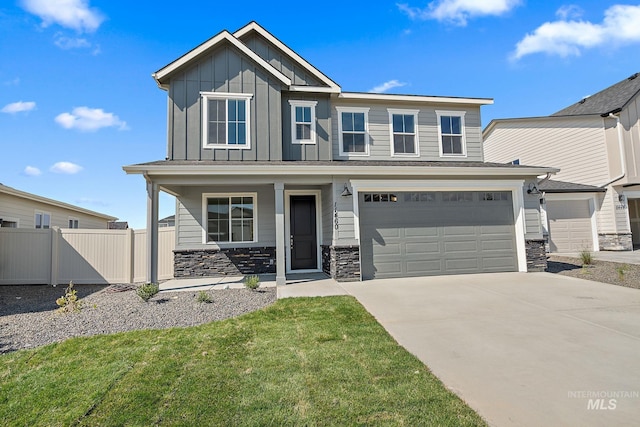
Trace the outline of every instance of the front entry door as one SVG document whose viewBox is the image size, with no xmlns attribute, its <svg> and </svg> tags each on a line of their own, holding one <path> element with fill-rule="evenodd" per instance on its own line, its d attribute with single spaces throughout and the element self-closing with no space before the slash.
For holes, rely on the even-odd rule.
<svg viewBox="0 0 640 427">
<path fill-rule="evenodd" d="M 316 213 L 315 196 L 311 195 L 292 195 L 290 198 L 290 235 L 291 257 L 291 270 L 317 269 L 317 246 L 316 223 Z"/>
</svg>

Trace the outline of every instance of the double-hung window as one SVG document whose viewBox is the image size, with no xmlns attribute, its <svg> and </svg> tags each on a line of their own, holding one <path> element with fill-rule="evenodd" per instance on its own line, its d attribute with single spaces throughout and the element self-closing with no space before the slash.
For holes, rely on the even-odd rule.
<svg viewBox="0 0 640 427">
<path fill-rule="evenodd" d="M 78 229 L 79 227 L 79 219 L 71 217 L 69 217 L 68 222 L 68 228 L 73 229 Z"/>
<path fill-rule="evenodd" d="M 36 212 L 35 215 L 35 228 L 38 229 L 48 229 L 50 228 L 51 216 L 49 213 L 41 212 Z"/>
<path fill-rule="evenodd" d="M 297 144 L 315 144 L 316 140 L 316 112 L 315 112 L 317 101 L 290 100 L 289 103 L 291 107 L 291 123 L 292 143 Z"/>
<path fill-rule="evenodd" d="M 418 123 L 418 110 L 406 110 L 388 109 L 390 124 L 391 152 L 392 156 L 400 156 L 415 157 L 419 156 Z"/>
<path fill-rule="evenodd" d="M 203 194 L 203 201 L 205 225 L 204 230 L 204 243 L 247 242 L 255 242 L 257 237 L 256 196 L 255 192 L 248 194 Z"/>
<path fill-rule="evenodd" d="M 436 111 L 438 123 L 438 128 L 440 143 L 440 155 L 444 157 L 449 156 L 466 156 L 466 145 L 464 133 L 464 112 L 456 111 Z"/>
<path fill-rule="evenodd" d="M 340 155 L 357 156 L 365 156 L 369 155 L 369 145 L 368 116 L 369 108 L 343 107 L 336 107 L 338 114 L 338 130 L 340 151 Z"/>
<path fill-rule="evenodd" d="M 246 149 L 250 148 L 250 106 L 251 94 L 211 92 L 201 92 L 202 99 L 203 147 L 208 148 L 229 148 Z"/>
</svg>

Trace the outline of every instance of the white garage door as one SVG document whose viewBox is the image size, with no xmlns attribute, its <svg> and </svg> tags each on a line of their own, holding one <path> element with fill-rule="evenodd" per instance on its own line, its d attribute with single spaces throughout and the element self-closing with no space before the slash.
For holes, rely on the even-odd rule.
<svg viewBox="0 0 640 427">
<path fill-rule="evenodd" d="M 549 229 L 550 251 L 559 253 L 568 252 L 579 252 L 583 250 L 593 250 L 593 240 L 591 218 L 591 214 L 588 200 L 548 200 L 546 204 Z"/>
<path fill-rule="evenodd" d="M 512 201 L 510 192 L 399 192 L 395 193 L 360 193 L 361 264 L 363 279 L 506 271 L 517 271 L 517 259 Z"/>
</svg>

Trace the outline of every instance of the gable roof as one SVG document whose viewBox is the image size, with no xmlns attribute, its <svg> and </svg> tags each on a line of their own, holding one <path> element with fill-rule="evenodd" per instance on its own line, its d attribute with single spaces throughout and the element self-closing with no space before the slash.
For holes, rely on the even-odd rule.
<svg viewBox="0 0 640 427">
<path fill-rule="evenodd" d="M 292 82 L 289 78 L 272 66 L 226 30 L 224 30 L 193 49 L 151 75 L 162 89 L 168 89 L 168 76 L 178 69 L 213 50 L 222 43 L 227 42 L 235 47 L 255 62 L 281 82 L 287 86 L 291 86 Z"/>
<path fill-rule="evenodd" d="M 0 193 L 6 194 L 20 198 L 37 202 L 85 214 L 95 216 L 110 221 L 116 220 L 119 218 L 93 211 L 69 204 L 33 194 L 18 190 L 0 183 Z"/>
<path fill-rule="evenodd" d="M 631 76 L 591 96 L 585 98 L 576 103 L 551 115 L 553 116 L 602 115 L 604 116 L 609 114 L 618 112 L 628 104 L 640 91 L 640 82 L 639 73 L 636 73 Z"/>
<path fill-rule="evenodd" d="M 233 36 L 239 39 L 252 31 L 257 33 L 269 42 L 287 55 L 299 64 L 303 68 L 320 81 L 325 84 L 333 90 L 332 92 L 340 93 L 340 86 L 323 73 L 270 33 L 256 22 L 253 21 L 233 33 Z"/>
<path fill-rule="evenodd" d="M 599 187 L 569 182 L 552 180 L 548 180 L 539 185 L 539 190 L 549 193 L 565 193 L 588 192 L 606 192 L 606 188 Z"/>
</svg>

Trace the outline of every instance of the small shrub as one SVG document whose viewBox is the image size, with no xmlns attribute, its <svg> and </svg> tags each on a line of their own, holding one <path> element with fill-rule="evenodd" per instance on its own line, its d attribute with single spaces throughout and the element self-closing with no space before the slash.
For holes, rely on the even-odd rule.
<svg viewBox="0 0 640 427">
<path fill-rule="evenodd" d="M 77 295 L 77 291 L 73 288 L 73 284 L 71 281 L 68 286 L 65 290 L 65 295 L 57 299 L 56 303 L 59 307 L 57 310 L 58 312 L 63 313 L 77 312 L 81 310 L 81 301 Z"/>
<path fill-rule="evenodd" d="M 159 292 L 159 288 L 158 284 L 152 283 L 146 283 L 137 288 L 136 292 L 138 296 L 146 302 L 155 295 Z"/>
<path fill-rule="evenodd" d="M 626 264 L 624 265 L 623 265 L 616 267 L 616 271 L 618 275 L 618 279 L 621 281 L 624 281 L 625 277 L 626 269 L 628 268 Z"/>
<path fill-rule="evenodd" d="M 196 301 L 202 303 L 212 303 L 213 301 L 212 299 L 206 291 L 202 290 L 200 290 L 197 295 L 196 297 Z"/>
<path fill-rule="evenodd" d="M 251 290 L 256 290 L 259 286 L 260 282 L 260 278 L 256 275 L 251 275 L 253 276 L 246 276 L 244 280 L 244 283 L 245 287 Z"/>
<path fill-rule="evenodd" d="M 580 258 L 582 262 L 583 266 L 590 265 L 594 264 L 593 263 L 593 255 L 590 250 L 584 249 L 580 252 Z"/>
</svg>

